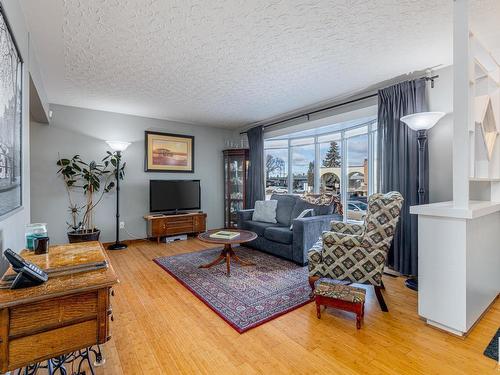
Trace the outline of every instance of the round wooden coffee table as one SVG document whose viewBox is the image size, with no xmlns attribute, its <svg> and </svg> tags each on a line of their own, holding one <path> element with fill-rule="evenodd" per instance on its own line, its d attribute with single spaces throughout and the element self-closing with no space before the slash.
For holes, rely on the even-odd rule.
<svg viewBox="0 0 500 375">
<path fill-rule="evenodd" d="M 227 276 L 230 277 L 230 263 L 231 259 L 243 266 L 251 266 L 256 264 L 243 260 L 237 256 L 232 248 L 232 244 L 239 244 L 251 241 L 257 238 L 256 233 L 247 230 L 227 229 L 218 229 L 216 230 L 211 230 L 198 235 L 198 239 L 204 242 L 218 244 L 223 244 L 224 246 L 219 256 L 211 262 L 203 265 L 200 265 L 199 268 L 209 268 L 225 261 L 227 268 Z M 209 237 L 219 231 L 238 233 L 238 236 L 230 239 L 218 238 Z"/>
</svg>

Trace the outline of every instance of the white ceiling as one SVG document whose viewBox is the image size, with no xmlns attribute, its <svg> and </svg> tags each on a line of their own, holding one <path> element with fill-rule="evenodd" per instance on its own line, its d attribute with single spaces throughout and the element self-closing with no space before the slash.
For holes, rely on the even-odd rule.
<svg viewBox="0 0 500 375">
<path fill-rule="evenodd" d="M 21 0 L 32 35 L 49 101 L 53 103 L 217 126 L 234 128 L 332 99 L 367 87 L 399 75 L 441 64 L 452 64 L 452 0 L 446 0 L 251 0 L 43 0 Z M 492 26 L 499 22 L 500 0 L 476 0 L 485 17 Z"/>
</svg>

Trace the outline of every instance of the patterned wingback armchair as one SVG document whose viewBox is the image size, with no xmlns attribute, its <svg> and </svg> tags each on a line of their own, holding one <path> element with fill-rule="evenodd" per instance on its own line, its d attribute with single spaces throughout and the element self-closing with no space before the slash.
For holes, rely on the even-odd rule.
<svg viewBox="0 0 500 375">
<path fill-rule="evenodd" d="M 369 284 L 374 285 L 377 298 L 383 311 L 388 311 L 380 289 L 383 288 L 382 277 L 383 271 L 404 200 L 400 192 L 390 192 L 386 194 L 374 194 L 369 197 L 368 204 L 368 211 L 363 225 L 351 224 L 333 221 L 331 225 L 331 231 L 323 233 L 322 237 L 308 253 L 309 277 L 310 285 L 314 288 L 314 282 L 321 277 L 326 277 L 347 282 Z"/>
</svg>

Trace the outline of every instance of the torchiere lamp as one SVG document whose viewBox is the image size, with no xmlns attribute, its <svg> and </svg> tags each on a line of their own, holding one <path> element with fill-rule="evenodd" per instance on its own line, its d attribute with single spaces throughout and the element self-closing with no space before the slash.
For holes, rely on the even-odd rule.
<svg viewBox="0 0 500 375">
<path fill-rule="evenodd" d="M 424 175 L 425 177 L 424 168 L 424 153 L 427 143 L 427 130 L 431 129 L 445 114 L 444 112 L 421 112 L 401 117 L 400 120 L 406 124 L 412 130 L 417 131 L 418 153 L 418 204 L 420 205 L 428 202 L 425 202 Z M 407 287 L 418 292 L 418 281 L 417 277 L 410 277 L 405 282 Z"/>
<path fill-rule="evenodd" d="M 130 144 L 129 142 L 113 141 L 106 141 L 107 144 L 116 152 L 117 156 L 117 162 L 115 174 L 116 182 L 116 239 L 114 244 L 108 246 L 108 250 L 119 250 L 126 249 L 127 245 L 119 241 L 119 219 L 120 215 L 119 210 L 119 206 L 120 178 L 119 174 L 120 168 L 121 154 Z"/>
</svg>

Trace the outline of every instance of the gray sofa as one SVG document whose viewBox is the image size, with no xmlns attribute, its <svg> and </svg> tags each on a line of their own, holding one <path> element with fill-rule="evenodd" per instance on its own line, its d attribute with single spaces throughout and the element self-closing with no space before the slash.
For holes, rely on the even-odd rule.
<svg viewBox="0 0 500 375">
<path fill-rule="evenodd" d="M 306 265 L 308 261 L 307 252 L 319 238 L 323 231 L 329 230 L 331 220 L 342 220 L 342 216 L 333 212 L 335 206 L 321 206 L 312 204 L 302 200 L 299 196 L 289 195 L 275 195 L 270 198 L 278 201 L 276 214 L 277 224 L 254 221 L 252 221 L 253 209 L 242 210 L 238 212 L 238 227 L 242 229 L 253 231 L 258 235 L 257 239 L 246 244 L 245 245 L 292 261 L 300 265 Z M 314 211 L 314 216 L 297 219 L 301 212 L 312 208 Z M 289 229 L 293 222 L 293 230 Z"/>
</svg>

